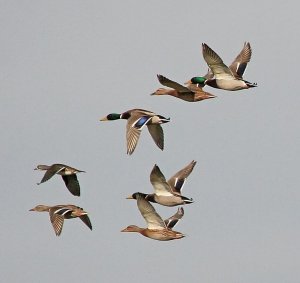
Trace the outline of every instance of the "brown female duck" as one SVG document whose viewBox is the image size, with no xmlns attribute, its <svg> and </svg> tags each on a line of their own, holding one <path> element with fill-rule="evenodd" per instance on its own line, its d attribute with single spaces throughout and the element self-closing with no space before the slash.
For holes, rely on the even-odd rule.
<svg viewBox="0 0 300 283">
<path fill-rule="evenodd" d="M 171 96 L 190 102 L 196 102 L 201 101 L 206 99 L 215 98 L 216 96 L 210 93 L 203 91 L 202 88 L 193 84 L 190 84 L 186 87 L 161 75 L 157 75 L 157 77 L 160 83 L 165 86 L 169 87 L 169 89 L 164 88 L 160 88 L 158 89 L 153 93 L 150 95 L 167 95 Z"/>
<path fill-rule="evenodd" d="M 69 204 L 67 205 L 59 205 L 51 206 L 43 205 L 39 205 L 29 210 L 31 211 L 44 212 L 49 212 L 50 218 L 50 220 L 53 226 L 56 235 L 58 236 L 61 234 L 64 222 L 64 219 L 70 219 L 79 217 L 92 231 L 92 225 L 86 211 L 85 211 L 81 208 L 74 205 Z"/>
<path fill-rule="evenodd" d="M 63 164 L 54 164 L 49 166 L 47 165 L 39 165 L 33 170 L 42 170 L 46 171 L 40 183 L 36 183 L 39 185 L 44 182 L 48 181 L 51 178 L 56 174 L 61 175 L 63 180 L 64 181 L 66 186 L 71 193 L 76 196 L 80 196 L 80 186 L 77 177 L 76 173 L 82 172 L 86 172 Z"/>
<path fill-rule="evenodd" d="M 141 228 L 135 225 L 131 225 L 120 231 L 123 232 L 135 232 L 139 233 L 144 236 L 155 240 L 164 241 L 179 239 L 184 237 L 183 233 L 172 230 L 175 225 L 182 217 L 184 213 L 183 208 L 178 209 L 177 213 L 171 217 L 164 221 L 162 219 L 157 213 L 152 205 L 146 200 L 142 194 L 137 193 L 136 198 L 138 207 L 147 224 L 147 228 Z"/>
</svg>

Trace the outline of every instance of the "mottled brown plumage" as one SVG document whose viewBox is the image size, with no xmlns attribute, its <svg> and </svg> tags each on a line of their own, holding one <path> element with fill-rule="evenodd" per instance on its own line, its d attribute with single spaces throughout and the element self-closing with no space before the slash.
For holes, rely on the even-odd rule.
<svg viewBox="0 0 300 283">
<path fill-rule="evenodd" d="M 86 172 L 63 164 L 54 164 L 49 166 L 47 165 L 39 165 L 34 169 L 37 170 L 42 170 L 46 171 L 41 181 L 38 185 L 47 181 L 51 178 L 56 174 L 61 175 L 63 180 L 64 181 L 66 186 L 71 193 L 76 196 L 80 196 L 80 186 L 77 177 L 76 173 L 82 172 Z"/>
<path fill-rule="evenodd" d="M 139 233 L 144 236 L 155 240 L 164 241 L 179 239 L 184 237 L 183 233 L 172 230 L 176 223 L 182 218 L 183 214 L 183 208 L 178 209 L 177 213 L 168 219 L 164 221 L 162 219 L 157 213 L 152 205 L 146 200 L 142 194 L 137 194 L 136 198 L 138 207 L 147 224 L 147 228 L 141 228 L 135 225 L 131 225 L 120 231 L 123 232 L 135 232 Z"/>
<path fill-rule="evenodd" d="M 50 218 L 50 220 L 53 226 L 56 235 L 58 236 L 61 234 L 63 226 L 64 220 L 65 219 L 77 218 L 78 216 L 92 231 L 92 225 L 86 211 L 85 211 L 81 208 L 71 204 L 67 204 L 69 205 L 59 205 L 51 206 L 43 205 L 39 205 L 29 210 L 31 211 L 44 212 L 49 212 Z"/>
<path fill-rule="evenodd" d="M 150 95 L 168 95 L 190 102 L 196 102 L 201 101 L 206 99 L 215 98 L 216 96 L 210 93 L 203 91 L 202 88 L 192 84 L 190 84 L 186 87 L 161 75 L 157 75 L 159 82 L 163 85 L 169 87 L 169 89 L 164 88 L 160 88 L 158 89 L 153 93 Z"/>
</svg>

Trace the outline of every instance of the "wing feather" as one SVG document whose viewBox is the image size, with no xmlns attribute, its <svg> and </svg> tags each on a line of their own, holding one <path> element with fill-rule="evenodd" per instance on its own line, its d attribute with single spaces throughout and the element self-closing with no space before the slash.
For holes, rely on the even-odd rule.
<svg viewBox="0 0 300 283">
<path fill-rule="evenodd" d="M 54 229 L 56 236 L 60 236 L 60 234 L 61 234 L 64 222 L 64 216 L 60 215 L 54 212 L 57 210 L 57 207 L 52 207 L 54 208 L 50 208 L 49 212 L 50 216 L 50 220 Z"/>
<path fill-rule="evenodd" d="M 250 62 L 252 54 L 252 50 L 249 42 L 245 42 L 244 45 L 243 49 L 241 51 L 229 67 L 232 72 L 236 78 L 242 79 L 246 68 L 248 63 Z"/>
<path fill-rule="evenodd" d="M 147 125 L 148 130 L 151 136 L 158 147 L 162 150 L 164 149 L 164 135 L 163 130 L 161 126 L 162 125 L 156 124 L 150 124 L 152 125 Z"/>
<path fill-rule="evenodd" d="M 216 52 L 213 51 L 209 46 L 204 43 L 203 45 L 202 43 L 202 51 L 204 59 L 209 67 L 213 73 L 216 79 L 221 79 L 230 80 L 234 79 L 234 77 L 230 69 L 225 65 L 223 61 Z"/>
<path fill-rule="evenodd" d="M 65 169 L 65 167 L 59 166 L 56 164 L 55 164 L 51 166 L 50 167 L 45 173 L 42 179 L 39 184 L 40 184 L 47 181 L 51 178 L 56 174 Z"/>
<path fill-rule="evenodd" d="M 166 227 L 165 223 L 155 210 L 153 206 L 141 196 L 139 194 L 137 197 L 137 205 L 139 209 L 147 224 L 147 228 L 150 229 L 157 229 L 161 230 L 166 229 Z"/>
<path fill-rule="evenodd" d="M 160 169 L 157 165 L 154 165 L 154 166 L 150 174 L 150 181 L 152 185 L 154 188 L 155 194 L 158 196 L 173 196 L 170 185 L 169 185 Z"/>
<path fill-rule="evenodd" d="M 173 192 L 175 192 L 179 194 L 181 194 L 181 191 L 184 185 L 186 180 L 193 170 L 195 165 L 196 165 L 196 161 L 193 160 L 193 161 L 189 163 L 189 164 L 179 171 L 174 174 L 168 181 L 168 183 L 170 186 Z"/>
<path fill-rule="evenodd" d="M 163 85 L 174 89 L 178 91 L 179 92 L 190 92 L 190 90 L 186 87 L 180 84 L 165 77 L 161 75 L 157 75 L 159 82 Z"/>
<path fill-rule="evenodd" d="M 62 179 L 64 180 L 66 186 L 71 193 L 76 196 L 80 196 L 80 186 L 78 181 L 77 176 L 76 174 L 73 174 L 69 175 L 62 175 Z"/>
<path fill-rule="evenodd" d="M 168 229 L 173 229 L 173 228 L 183 216 L 184 215 L 184 211 L 182 207 L 180 207 L 174 215 L 169 218 L 165 220 L 164 221 Z"/>
</svg>

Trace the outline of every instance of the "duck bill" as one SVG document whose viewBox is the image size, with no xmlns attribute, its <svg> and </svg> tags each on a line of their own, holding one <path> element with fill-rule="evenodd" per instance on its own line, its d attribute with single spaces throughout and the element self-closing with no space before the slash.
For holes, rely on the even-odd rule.
<svg viewBox="0 0 300 283">
<path fill-rule="evenodd" d="M 127 197 L 125 198 L 127 199 L 134 199 L 132 195 L 131 195 Z"/>
<path fill-rule="evenodd" d="M 102 117 L 104 118 L 99 119 L 99 121 L 108 121 L 107 117 Z"/>
</svg>

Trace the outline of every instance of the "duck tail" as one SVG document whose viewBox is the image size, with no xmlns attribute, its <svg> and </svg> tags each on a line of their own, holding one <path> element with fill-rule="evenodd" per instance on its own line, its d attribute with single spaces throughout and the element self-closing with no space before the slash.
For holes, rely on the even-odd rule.
<svg viewBox="0 0 300 283">
<path fill-rule="evenodd" d="M 250 88 L 257 87 L 257 83 L 253 83 L 246 81 L 245 82 L 249 89 Z"/>
<path fill-rule="evenodd" d="M 157 115 L 159 118 L 161 124 L 164 123 L 170 122 L 170 118 L 166 118 L 160 115 Z"/>
<path fill-rule="evenodd" d="M 192 198 L 189 198 L 182 196 L 182 198 L 184 202 L 184 204 L 190 204 L 194 202 Z"/>
</svg>

